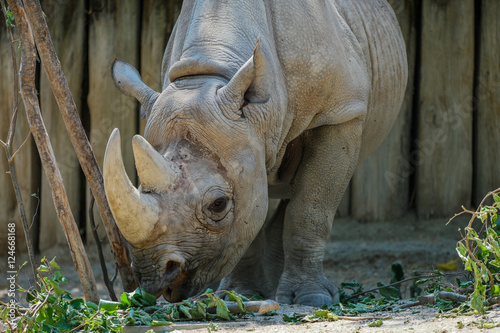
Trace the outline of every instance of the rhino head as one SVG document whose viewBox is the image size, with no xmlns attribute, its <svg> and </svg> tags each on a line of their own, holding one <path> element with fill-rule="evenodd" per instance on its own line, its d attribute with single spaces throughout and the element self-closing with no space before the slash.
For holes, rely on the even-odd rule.
<svg viewBox="0 0 500 333">
<path fill-rule="evenodd" d="M 173 65 L 169 72 L 170 84 L 159 94 L 144 84 L 135 68 L 128 64 L 116 61 L 112 70 L 115 83 L 123 93 L 135 97 L 141 102 L 143 115 L 148 117 L 144 138 L 136 134 L 132 141 L 134 156 L 140 184 L 137 189 L 130 181 L 123 166 L 119 131 L 115 128 L 109 140 L 104 161 L 104 178 L 107 197 L 118 227 L 131 246 L 132 266 L 142 288 L 158 297 L 162 294 L 170 302 L 179 301 L 200 292 L 208 284 L 219 280 L 230 273 L 262 227 L 267 210 L 267 188 L 264 143 L 255 126 L 256 118 L 263 117 L 263 106 L 268 99 L 268 86 L 263 79 L 265 68 L 265 60 L 258 43 L 251 58 L 229 79 L 219 74 L 214 66 L 192 61 Z"/>
</svg>

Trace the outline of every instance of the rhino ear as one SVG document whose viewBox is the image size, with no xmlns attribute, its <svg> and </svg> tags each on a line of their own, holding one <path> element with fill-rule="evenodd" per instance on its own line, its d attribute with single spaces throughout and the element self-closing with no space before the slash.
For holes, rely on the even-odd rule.
<svg viewBox="0 0 500 333">
<path fill-rule="evenodd" d="M 266 103 L 269 99 L 270 84 L 268 75 L 267 64 L 265 57 L 260 45 L 260 41 L 258 38 L 251 58 L 240 68 L 227 85 L 221 88 L 218 93 L 220 96 L 222 102 L 239 105 L 238 109 L 245 104 L 256 103 Z"/>
<path fill-rule="evenodd" d="M 118 89 L 124 94 L 128 96 L 135 97 L 141 104 L 141 118 L 145 118 L 150 115 L 151 110 L 159 95 L 159 93 L 153 90 L 144 84 L 138 71 L 131 65 L 125 62 L 114 59 L 111 70 L 114 82 Z"/>
</svg>

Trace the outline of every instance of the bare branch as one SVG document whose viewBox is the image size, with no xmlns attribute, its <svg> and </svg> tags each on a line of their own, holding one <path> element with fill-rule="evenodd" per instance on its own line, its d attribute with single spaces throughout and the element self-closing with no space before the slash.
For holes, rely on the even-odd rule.
<svg viewBox="0 0 500 333">
<path fill-rule="evenodd" d="M 432 294 L 424 295 L 419 297 L 418 301 L 410 302 L 401 305 L 394 308 L 393 311 L 401 310 L 407 308 L 420 305 L 435 304 L 435 295 L 433 292 Z M 461 303 L 466 302 L 469 298 L 465 295 L 459 294 L 457 293 L 444 291 L 440 291 L 437 295 L 439 298 L 444 299 L 455 301 Z"/>
<path fill-rule="evenodd" d="M 107 201 L 102 174 L 100 170 L 82 124 L 74 101 L 50 37 L 45 18 L 38 0 L 24 0 L 26 12 L 28 16 L 37 45 L 37 48 L 56 100 L 60 109 L 72 143 L 83 171 L 95 196 L 96 201 L 111 247 L 125 290 L 130 291 L 134 290 L 137 286 L 126 247 L 121 234 L 117 227 Z"/>
<path fill-rule="evenodd" d="M 91 226 L 93 236 L 97 247 L 99 259 L 103 276 L 104 282 L 108 290 L 110 297 L 112 301 L 118 301 L 114 290 L 113 284 L 114 280 L 109 280 L 108 272 L 106 266 L 105 260 L 102 249 L 102 243 L 97 232 L 97 226 L 96 228 L 93 212 L 94 201 L 95 201 L 92 191 L 90 191 L 91 198 L 89 208 L 89 219 Z"/>
<path fill-rule="evenodd" d="M 6 142 L 0 141 L 1 144 L 5 151 L 9 167 L 9 174 L 10 174 L 17 202 L 26 241 L 26 245 L 29 259 L 34 279 L 36 279 L 36 272 L 34 252 L 33 244 L 30 231 L 28 225 L 26 214 L 24 207 L 22 195 L 15 170 L 14 159 L 15 155 L 19 152 L 24 145 L 25 141 L 17 151 L 12 156 L 11 152 L 15 130 L 17 117 L 18 103 L 18 95 L 17 64 L 15 52 L 13 47 L 14 41 L 11 27 L 7 27 L 11 48 L 11 59 L 15 78 L 14 87 L 14 100 L 13 113 L 11 119 L 7 140 Z M 1 8 L 7 21 L 7 10 L 4 2 L 1 0 Z"/>
<path fill-rule="evenodd" d="M 72 215 L 61 174 L 56 162 L 48 134 L 45 127 L 40 111 L 38 97 L 36 93 L 34 81 L 36 73 L 36 54 L 34 41 L 27 17 L 20 0 L 8 0 L 9 7 L 13 13 L 19 31 L 21 43 L 21 69 L 20 73 L 21 87 L 21 94 L 28 117 L 28 121 L 51 189 L 57 215 L 65 233 L 76 270 L 79 275 L 85 297 L 89 301 L 98 302 L 99 298 L 94 276 L 79 234 L 78 228 Z"/>
<path fill-rule="evenodd" d="M 9 160 L 9 163 L 13 161 L 18 152 L 21 151 L 21 150 L 28 141 L 31 135 L 31 132 L 29 132 L 26 137 L 25 139 L 19 148 L 17 149 Z"/>
</svg>

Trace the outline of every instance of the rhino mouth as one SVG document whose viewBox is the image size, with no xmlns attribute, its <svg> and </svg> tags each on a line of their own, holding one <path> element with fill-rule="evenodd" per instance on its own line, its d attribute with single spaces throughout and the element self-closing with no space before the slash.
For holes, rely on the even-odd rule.
<svg viewBox="0 0 500 333">
<path fill-rule="evenodd" d="M 186 271 L 181 273 L 164 289 L 157 296 L 163 295 L 166 300 L 171 303 L 179 302 L 188 298 L 191 296 L 191 289 L 189 285 L 190 279 L 193 273 L 192 271 Z"/>
</svg>

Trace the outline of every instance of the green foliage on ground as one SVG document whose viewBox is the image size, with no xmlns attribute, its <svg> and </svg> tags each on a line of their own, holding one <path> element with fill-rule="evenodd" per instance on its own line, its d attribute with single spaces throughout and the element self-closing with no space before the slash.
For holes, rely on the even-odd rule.
<svg viewBox="0 0 500 333">
<path fill-rule="evenodd" d="M 465 236 L 457 245 L 456 251 L 462 260 L 466 271 L 471 271 L 474 275 L 474 290 L 470 297 L 470 307 L 481 314 L 484 314 L 489 303 L 500 296 L 500 251 L 499 242 L 500 224 L 497 224 L 500 201 L 500 197 L 497 190 L 489 194 L 483 201 L 490 195 L 492 196 L 494 201 L 492 205 L 482 205 L 474 212 L 464 211 L 472 214 L 472 217 L 468 225 L 465 229 Z M 476 231 L 471 224 L 477 220 L 481 221 L 480 230 Z"/>
<path fill-rule="evenodd" d="M 100 332 L 123 332 L 123 326 L 147 325 L 145 326 L 168 325 L 180 320 L 232 320 L 234 315 L 230 313 L 225 302 L 220 298 L 227 295 L 230 300 L 235 302 L 244 313 L 238 315 L 245 314 L 244 301 L 249 300 L 241 295 L 231 291 L 215 292 L 209 289 L 203 294 L 179 303 L 157 304 L 156 297 L 139 288 L 132 292 L 122 294 L 118 302 L 103 300 L 98 304 L 87 302 L 82 298 L 72 298 L 70 292 L 64 290 L 64 283 L 68 281 L 63 275 L 59 266 L 54 259 L 49 262 L 43 258 L 41 267 L 37 268 L 39 291 L 34 288 L 27 290 L 19 289 L 26 294 L 27 307 L 17 306 L 17 332 Z M 4 323 L 8 323 L 8 307 L 0 311 L 0 318 Z M 7 333 L 14 332 L 14 327 L 7 328 Z"/>
</svg>

